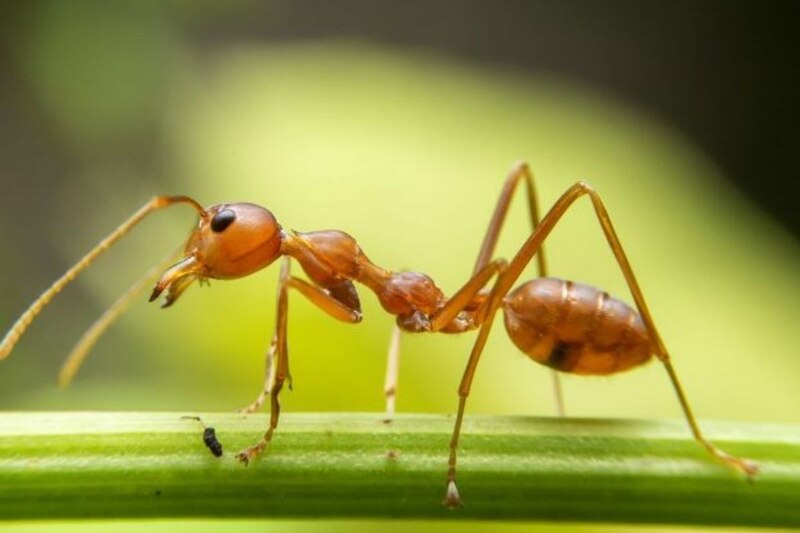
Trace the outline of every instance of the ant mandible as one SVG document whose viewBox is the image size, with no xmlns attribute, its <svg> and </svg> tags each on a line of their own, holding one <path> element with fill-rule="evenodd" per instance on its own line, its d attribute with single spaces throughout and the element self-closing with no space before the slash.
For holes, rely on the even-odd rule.
<svg viewBox="0 0 800 533">
<path fill-rule="evenodd" d="M 276 329 L 267 354 L 265 385 L 256 400 L 243 411 L 256 411 L 269 394 L 272 412 L 267 430 L 257 442 L 236 455 L 245 464 L 262 453 L 273 437 L 280 415 L 279 395 L 287 379 L 291 385 L 287 343 L 288 289 L 295 289 L 332 318 L 355 324 L 363 319 L 354 280 L 373 290 L 384 310 L 398 318 L 390 346 L 386 388 L 388 417 L 393 413 L 400 331 L 457 333 L 480 329 L 458 389 L 459 405 L 450 447 L 445 504 L 453 507 L 461 502 L 456 485 L 456 453 L 465 407 L 475 372 L 497 311 L 503 307 L 506 329 L 514 344 L 533 360 L 557 371 L 585 375 L 608 375 L 639 366 L 655 356 L 664 365 L 694 438 L 716 459 L 751 478 L 759 472 L 756 463 L 724 453 L 702 435 L 609 216 L 597 192 L 582 180 L 570 187 L 540 220 L 533 177 L 528 165 L 522 162 L 509 172 L 470 279 L 449 299 L 426 274 L 411 271 L 391 272 L 372 263 L 351 236 L 341 231 L 285 232 L 268 209 L 249 203 L 225 203 L 205 208 L 187 196 L 156 196 L 102 241 L 52 285 L 21 316 L 0 343 L 0 359 L 7 357 L 30 323 L 58 292 L 151 212 L 177 204 L 188 204 L 199 213 L 199 221 L 183 249 L 183 258 L 160 275 L 149 301 L 166 291 L 163 307 L 172 305 L 193 281 L 240 278 L 258 271 L 283 256 L 279 280 Z M 638 311 L 594 287 L 547 277 L 542 243 L 570 206 L 581 196 L 588 196 L 610 247 L 624 275 Z M 510 262 L 492 257 L 514 190 L 521 181 L 526 183 L 527 200 L 533 231 Z M 124 310 L 132 297 L 154 277 L 150 273 L 121 297 L 86 333 L 63 366 L 59 382 L 67 385 L 101 333 Z M 540 276 L 512 290 L 523 270 L 536 254 Z M 298 261 L 310 282 L 290 275 L 290 259 Z"/>
</svg>

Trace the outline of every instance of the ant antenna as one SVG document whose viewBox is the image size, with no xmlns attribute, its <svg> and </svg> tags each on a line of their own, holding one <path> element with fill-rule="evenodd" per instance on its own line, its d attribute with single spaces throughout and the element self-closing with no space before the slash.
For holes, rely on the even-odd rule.
<svg viewBox="0 0 800 533">
<path fill-rule="evenodd" d="M 207 218 L 208 214 L 198 202 L 186 196 L 156 196 L 93 248 L 60 278 L 56 281 L 35 300 L 13 325 L 0 343 L 0 360 L 4 359 L 9 356 L 16 344 L 32 322 L 47 304 L 67 285 L 72 281 L 100 255 L 116 243 L 148 215 L 157 210 L 179 203 L 185 203 L 190 205 L 199 213 L 202 218 Z"/>
<path fill-rule="evenodd" d="M 152 268 L 139 280 L 134 284 L 97 319 L 86 331 L 81 338 L 75 345 L 61 367 L 57 380 L 59 388 L 65 388 L 69 386 L 90 352 L 102 335 L 130 305 L 134 299 L 159 277 L 161 271 L 170 266 L 184 247 L 181 246 Z"/>
</svg>

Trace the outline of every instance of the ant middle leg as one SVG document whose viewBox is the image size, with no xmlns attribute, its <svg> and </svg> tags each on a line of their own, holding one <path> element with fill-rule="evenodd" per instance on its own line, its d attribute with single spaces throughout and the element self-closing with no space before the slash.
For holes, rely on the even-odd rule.
<svg viewBox="0 0 800 533">
<path fill-rule="evenodd" d="M 506 178 L 481 246 L 473 271 L 473 278 L 492 261 L 499 236 L 517 186 L 524 181 L 526 189 L 526 198 L 531 226 L 531 231 L 535 231 L 539 224 L 540 218 L 537 195 L 533 174 L 527 162 L 520 162 L 515 165 Z M 395 325 L 390 340 L 387 361 L 386 380 L 384 390 L 386 397 L 386 415 L 384 421 L 390 422 L 394 414 L 398 373 L 400 337 L 400 329 Z M 551 371 L 556 409 L 558 416 L 564 416 L 565 410 L 560 378 L 557 372 Z M 544 248 L 540 247 L 536 255 L 538 275 L 544 277 L 548 276 Z"/>
<path fill-rule="evenodd" d="M 349 307 L 334 297 L 330 292 L 291 275 L 290 270 L 291 258 L 285 257 L 281 265 L 277 303 L 276 332 L 272 343 L 275 347 L 275 371 L 267 370 L 267 384 L 263 389 L 269 389 L 271 408 L 269 425 L 266 431 L 255 444 L 244 449 L 236 456 L 240 462 L 247 464 L 262 453 L 270 443 L 278 425 L 281 407 L 279 397 L 284 384 L 288 379 L 291 389 L 291 378 L 289 369 L 287 335 L 288 313 L 288 289 L 296 289 L 320 309 L 332 317 L 345 322 L 354 323 L 360 322 L 362 317 L 360 310 Z"/>
<path fill-rule="evenodd" d="M 425 331 L 435 332 L 444 331 L 453 333 L 471 330 L 483 323 L 486 306 L 486 295 L 481 292 L 489 281 L 506 267 L 506 261 L 502 259 L 495 259 L 486 265 L 470 278 L 443 306 L 430 316 Z M 385 385 L 385 391 L 387 399 L 387 408 L 384 423 L 390 423 L 393 418 L 399 359 L 400 327 L 397 323 L 390 343 Z"/>
</svg>

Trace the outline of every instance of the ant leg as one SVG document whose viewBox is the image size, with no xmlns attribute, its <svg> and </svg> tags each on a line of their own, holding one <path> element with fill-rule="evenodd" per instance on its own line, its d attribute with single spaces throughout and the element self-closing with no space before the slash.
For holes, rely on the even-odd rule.
<svg viewBox="0 0 800 533">
<path fill-rule="evenodd" d="M 260 410 L 266 398 L 270 393 L 271 386 L 273 382 L 276 368 L 275 361 L 275 355 L 277 344 L 277 336 L 274 334 L 265 355 L 265 377 L 263 386 L 261 391 L 255 400 L 247 406 L 238 410 L 239 413 L 250 414 Z"/>
<path fill-rule="evenodd" d="M 538 203 L 533 174 L 527 162 L 520 162 L 511 170 L 506 179 L 481 247 L 473 272 L 473 276 L 489 263 L 493 254 L 515 190 L 520 181 L 525 180 L 529 214 L 531 222 L 531 231 L 535 231 L 540 222 Z M 537 266 L 540 277 L 547 277 L 547 272 L 544 249 L 542 246 L 537 252 Z"/>
<path fill-rule="evenodd" d="M 266 432 L 256 444 L 249 447 L 237 454 L 237 459 L 246 465 L 253 459 L 262 453 L 271 440 L 278 423 L 280 412 L 279 394 L 282 388 L 284 380 L 289 376 L 288 363 L 288 349 L 286 341 L 286 334 L 288 303 L 288 282 L 290 278 L 290 260 L 287 256 L 282 262 L 279 277 L 279 285 L 277 305 L 277 320 L 275 336 L 275 343 L 277 347 L 277 366 L 273 383 L 270 393 L 271 403 L 270 424 Z"/>
<path fill-rule="evenodd" d="M 609 244 L 622 271 L 650 337 L 655 349 L 655 354 L 663 364 L 675 391 L 688 424 L 695 439 L 713 456 L 730 467 L 741 472 L 750 478 L 758 474 L 759 468 L 757 464 L 747 459 L 732 456 L 717 447 L 705 438 L 701 431 L 686 397 L 665 345 L 658 332 L 639 286 L 606 210 L 598 194 L 589 185 L 583 184 L 585 191 L 590 197 L 597 216 Z"/>
<path fill-rule="evenodd" d="M 472 382 L 477 365 L 491 330 L 494 315 L 502 300 L 502 294 L 497 290 L 504 274 L 500 274 L 485 304 L 487 310 L 485 314 L 486 318 L 481 327 L 473 347 L 458 390 L 459 400 L 457 415 L 453 432 L 449 447 L 449 453 L 446 497 L 441 504 L 451 508 L 460 505 L 460 498 L 456 483 L 457 447 L 467 399 L 470 391 Z"/>
<path fill-rule="evenodd" d="M 435 332 L 440 331 L 451 323 L 467 306 L 477 303 L 476 298 L 485 285 L 496 273 L 500 273 L 507 267 L 506 259 L 495 259 L 485 266 L 465 283 L 447 302 L 430 317 L 430 331 Z M 479 303 L 477 315 L 482 316 L 482 310 L 486 305 L 486 301 Z M 477 320 L 480 324 L 484 322 Z"/>
<path fill-rule="evenodd" d="M 623 273 L 652 341 L 655 353 L 665 366 L 693 435 L 712 455 L 732 468 L 752 477 L 758 473 L 758 465 L 748 460 L 734 457 L 717 448 L 702 435 L 671 363 L 669 355 L 656 329 L 638 284 L 606 210 L 599 196 L 587 183 L 580 181 L 569 188 L 556 202 L 543 218 L 539 226 L 528 238 L 509 264 L 508 268 L 498 277 L 492 290 L 483 326 L 480 330 L 463 375 L 459 390 L 459 406 L 450 448 L 447 492 L 443 504 L 452 507 L 461 503 L 455 481 L 457 447 L 464 410 L 478 362 L 496 313 L 500 306 L 503 298 L 517 281 L 520 275 L 567 209 L 581 196 L 589 194 L 597 216 L 607 240 Z"/>
<path fill-rule="evenodd" d="M 323 290 L 301 279 L 289 276 L 289 258 L 285 257 L 283 265 L 287 268 L 285 276 L 283 266 L 282 267 L 279 282 L 279 286 L 298 290 L 319 308 L 334 318 L 349 323 L 356 323 L 362 319 L 360 310 L 352 308 L 336 298 L 330 291 Z M 275 379 L 277 367 L 275 355 L 279 345 L 278 328 L 272 339 L 265 358 L 265 380 L 261 391 L 256 399 L 248 406 L 238 411 L 242 413 L 251 413 L 260 409 L 270 391 Z M 278 317 L 280 318 L 280 295 L 279 297 Z M 291 390 L 291 377 L 289 376 L 289 387 Z"/>
<path fill-rule="evenodd" d="M 505 268 L 506 261 L 502 259 L 497 259 L 484 266 L 479 272 L 474 275 L 439 309 L 429 318 L 428 331 L 435 332 L 450 327 L 450 331 L 464 331 L 475 328 L 474 323 L 482 323 L 479 318 L 485 306 L 485 302 L 479 294 L 488 281 L 498 272 Z M 399 360 L 400 327 L 395 325 L 390 342 L 389 348 L 385 383 L 386 407 L 385 423 L 391 423 L 394 413 Z M 477 309 L 471 313 L 471 320 L 454 323 L 454 319 L 467 307 L 477 305 Z"/>
<path fill-rule="evenodd" d="M 290 257 L 285 257 L 281 265 L 277 307 L 277 320 L 275 337 L 276 355 L 277 363 L 269 394 L 271 403 L 270 423 L 268 429 L 256 443 L 237 454 L 237 459 L 241 462 L 247 464 L 262 453 L 271 441 L 278 424 L 280 413 L 280 407 L 279 395 L 283 387 L 284 382 L 288 379 L 291 387 L 291 378 L 289 370 L 287 336 L 288 310 L 288 292 L 290 288 L 296 289 L 320 309 L 332 317 L 345 322 L 354 323 L 360 322 L 362 317 L 360 311 L 350 308 L 332 296 L 326 291 L 303 280 L 290 276 Z"/>
<path fill-rule="evenodd" d="M 392 423 L 395 412 L 395 407 L 397 392 L 397 385 L 399 370 L 400 344 L 401 338 L 401 329 L 395 323 L 391 336 L 388 350 L 384 392 L 386 400 L 386 409 L 383 423 Z"/>
<path fill-rule="evenodd" d="M 529 215 L 531 223 L 531 231 L 535 231 L 539 224 L 540 218 L 534 176 L 527 162 L 518 162 L 508 175 L 505 182 L 485 236 L 473 271 L 473 275 L 488 264 L 494 253 L 495 247 L 517 185 L 524 180 L 526 187 L 526 193 Z M 560 377 L 557 371 L 550 369 L 553 385 L 554 399 L 558 416 L 565 417 L 565 410 Z M 538 277 L 547 277 L 548 273 L 544 248 L 542 245 L 536 254 Z"/>
<path fill-rule="evenodd" d="M 652 342 L 654 352 L 665 368 L 678 398 L 688 424 L 694 437 L 710 454 L 730 467 L 743 473 L 749 477 L 756 475 L 758 471 L 757 465 L 751 461 L 731 456 L 718 448 L 704 437 L 697 423 L 673 366 L 668 352 L 657 330 L 638 283 L 613 226 L 610 218 L 598 194 L 587 184 L 581 181 L 575 184 L 563 194 L 542 220 L 540 226 L 528 239 L 511 262 L 506 272 L 498 282 L 498 294 L 505 295 L 515 283 L 525 266 L 530 260 L 554 226 L 573 202 L 583 195 L 589 196 L 599 222 L 609 245 L 621 269 Z"/>
<path fill-rule="evenodd" d="M 16 321 L 0 343 L 0 360 L 8 357 L 16 344 L 32 322 L 49 302 L 67 285 L 92 263 L 96 258 L 126 235 L 129 231 L 151 213 L 157 210 L 179 203 L 185 203 L 191 205 L 203 217 L 207 216 L 205 210 L 194 200 L 185 196 L 157 196 L 152 199 L 101 241 L 36 299 Z"/>
<path fill-rule="evenodd" d="M 431 331 L 438 331 L 447 326 L 484 286 L 495 272 L 502 270 L 502 265 L 491 260 L 514 193 L 518 184 L 524 180 L 526 184 L 527 200 L 529 213 L 533 232 L 539 224 L 539 214 L 537 197 L 532 173 L 527 163 L 519 162 L 508 174 L 480 249 L 471 278 L 458 293 L 451 298 L 446 305 L 431 318 Z M 393 415 L 397 380 L 397 363 L 399 356 L 399 328 L 395 325 L 390 342 L 385 386 L 386 402 L 386 421 L 390 421 Z M 557 412 L 562 417 L 564 410 L 559 377 L 556 372 L 552 371 Z M 537 255 L 537 264 L 540 277 L 546 277 L 547 273 L 544 250 L 540 249 Z"/>
<path fill-rule="evenodd" d="M 458 411 L 449 449 L 449 454 L 446 496 L 442 503 L 450 508 L 460 504 L 460 498 L 456 483 L 457 448 L 466 403 L 477 366 L 497 312 L 504 297 L 516 281 L 524 268 L 541 248 L 543 242 L 569 205 L 581 194 L 579 183 L 571 188 L 561 197 L 540 222 L 504 271 L 496 280 L 482 315 L 483 323 L 470 355 L 458 390 L 459 400 Z M 498 218 L 497 213 L 492 222 Z"/>
<path fill-rule="evenodd" d="M 484 266 L 467 281 L 445 304 L 430 317 L 429 330 L 435 332 L 448 327 L 456 327 L 458 331 L 462 331 L 475 328 L 467 323 L 455 325 L 451 322 L 468 306 L 478 305 L 478 309 L 473 313 L 472 323 L 482 323 L 479 318 L 485 306 L 485 301 L 481 301 L 481 298 L 476 298 L 489 280 L 498 272 L 502 272 L 507 262 L 503 259 L 496 259 Z M 385 385 L 386 403 L 386 416 L 383 422 L 390 423 L 394 414 L 399 358 L 400 328 L 395 325 L 389 347 Z"/>
</svg>

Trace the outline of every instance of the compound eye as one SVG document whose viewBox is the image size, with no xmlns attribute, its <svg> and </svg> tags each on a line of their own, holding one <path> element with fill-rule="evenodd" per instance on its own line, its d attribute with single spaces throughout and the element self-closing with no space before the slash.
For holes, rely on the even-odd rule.
<svg viewBox="0 0 800 533">
<path fill-rule="evenodd" d="M 211 228 L 215 233 L 219 233 L 225 230 L 236 218 L 236 214 L 233 210 L 229 209 L 223 209 L 214 216 L 211 221 Z"/>
</svg>

